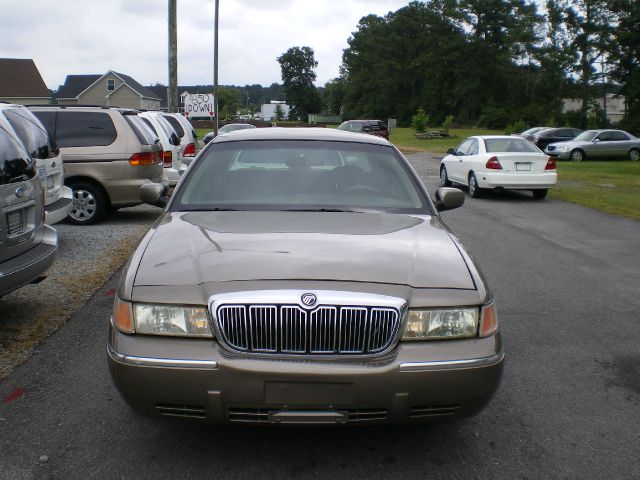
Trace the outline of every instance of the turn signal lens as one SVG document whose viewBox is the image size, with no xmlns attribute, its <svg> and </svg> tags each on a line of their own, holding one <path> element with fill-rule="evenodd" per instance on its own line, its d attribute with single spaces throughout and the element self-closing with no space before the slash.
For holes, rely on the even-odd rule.
<svg viewBox="0 0 640 480">
<path fill-rule="evenodd" d="M 172 152 L 170 151 L 163 151 L 162 154 L 164 167 L 169 169 L 172 165 Z"/>
<path fill-rule="evenodd" d="M 481 312 L 481 320 L 479 334 L 480 337 L 486 337 L 491 335 L 495 333 L 498 329 L 498 320 L 496 307 L 494 302 L 490 304 L 483 306 Z"/>
<path fill-rule="evenodd" d="M 486 163 L 486 169 L 502 170 L 502 168 L 501 164 L 496 156 L 492 156 Z"/>
<path fill-rule="evenodd" d="M 134 333 L 135 331 L 132 312 L 132 304 L 128 302 L 121 300 L 117 297 L 115 298 L 112 321 L 115 328 L 124 333 Z"/>
<path fill-rule="evenodd" d="M 556 170 L 556 163 L 554 158 L 550 157 L 549 156 L 548 161 L 545 167 L 545 170 Z"/>
<path fill-rule="evenodd" d="M 141 153 L 136 153 L 131 156 L 129 160 L 129 164 L 133 166 L 154 165 L 157 161 L 157 154 L 153 152 L 139 152 Z"/>
</svg>

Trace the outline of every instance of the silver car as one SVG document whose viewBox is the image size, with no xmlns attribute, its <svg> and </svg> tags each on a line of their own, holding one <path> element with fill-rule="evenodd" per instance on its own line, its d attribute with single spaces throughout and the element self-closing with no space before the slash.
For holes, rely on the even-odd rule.
<svg viewBox="0 0 640 480">
<path fill-rule="evenodd" d="M 632 161 L 637 161 L 640 157 L 640 139 L 622 130 L 608 130 L 588 130 L 582 133 L 572 140 L 564 142 L 550 144 L 546 147 L 545 152 L 552 157 L 557 159 L 577 161 L 582 161 L 586 159 L 598 159 L 627 158 Z"/>
<path fill-rule="evenodd" d="M 58 252 L 57 233 L 52 227 L 44 224 L 45 213 L 44 194 L 34 161 L 18 137 L 0 123 L 0 297 L 28 283 L 40 280 L 47 269 L 51 267 L 55 260 Z M 44 148 L 49 145 L 40 145 Z"/>
<path fill-rule="evenodd" d="M 114 383 L 131 408 L 148 415 L 182 417 L 217 423 L 327 424 L 423 421 L 475 414 L 487 405 L 500 383 L 504 355 L 494 299 L 477 266 L 444 223 L 438 212 L 463 205 L 464 193 L 456 188 L 439 188 L 433 201 L 407 161 L 393 145 L 379 137 L 319 128 L 268 128 L 237 131 L 218 136 L 202 151 L 180 181 L 161 218 L 141 242 L 124 271 L 117 290 L 107 347 L 108 362 Z M 143 185 L 140 197 L 153 205 L 167 205 L 165 185 Z"/>
</svg>

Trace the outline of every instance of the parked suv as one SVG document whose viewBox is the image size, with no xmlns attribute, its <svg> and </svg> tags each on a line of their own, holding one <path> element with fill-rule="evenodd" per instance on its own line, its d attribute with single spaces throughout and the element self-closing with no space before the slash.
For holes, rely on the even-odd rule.
<svg viewBox="0 0 640 480">
<path fill-rule="evenodd" d="M 35 163 L 22 143 L 11 131 L 0 124 L 0 297 L 9 292 L 25 284 L 40 280 L 43 274 L 54 262 L 57 254 L 57 232 L 51 227 L 44 224 L 44 194 Z"/>
<path fill-rule="evenodd" d="M 22 105 L 6 104 L 0 103 L 0 124 L 18 138 L 31 156 L 35 160 L 45 196 L 45 223 L 52 225 L 65 219 L 72 209 L 72 192 L 70 188 L 64 185 L 64 175 L 63 160 L 58 149 L 52 146 L 47 132 L 41 122 L 36 118 L 32 112 Z"/>
<path fill-rule="evenodd" d="M 389 138 L 389 133 L 386 123 L 380 120 L 350 120 L 342 123 L 338 128 L 340 130 L 370 134 L 382 137 L 388 140 Z"/>
<path fill-rule="evenodd" d="M 161 182 L 163 174 L 161 147 L 157 138 L 145 124 L 135 111 L 104 107 L 42 105 L 30 107 L 34 114 L 41 120 L 55 144 L 59 146 L 65 161 L 65 182 L 73 191 L 73 207 L 67 220 L 75 224 L 91 224 L 101 221 L 109 210 L 141 204 L 139 193 L 140 186 L 149 182 Z"/>
<path fill-rule="evenodd" d="M 178 171 L 181 165 L 182 155 L 179 136 L 171 124 L 167 120 L 161 112 L 153 111 L 141 112 L 139 115 L 145 123 L 154 133 L 160 141 L 162 148 L 162 154 L 164 170 L 164 175 L 171 186 L 175 186 L 179 178 Z"/>
<path fill-rule="evenodd" d="M 164 112 L 163 116 L 172 126 L 180 138 L 181 153 L 183 158 L 195 158 L 197 151 L 197 135 L 193 127 L 185 116 L 178 113 L 168 113 Z"/>
</svg>

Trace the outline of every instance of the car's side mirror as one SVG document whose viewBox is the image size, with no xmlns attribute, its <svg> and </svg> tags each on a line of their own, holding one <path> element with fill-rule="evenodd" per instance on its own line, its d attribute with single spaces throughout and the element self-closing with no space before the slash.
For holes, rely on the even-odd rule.
<svg viewBox="0 0 640 480">
<path fill-rule="evenodd" d="M 167 185 L 160 183 L 148 183 L 140 186 L 140 197 L 143 202 L 148 204 L 162 208 L 166 207 L 168 200 L 167 192 L 168 190 Z"/>
<path fill-rule="evenodd" d="M 465 195 L 463 191 L 457 188 L 445 187 L 440 187 L 435 194 L 435 204 L 438 211 L 440 212 L 457 208 L 463 205 L 465 200 Z"/>
<path fill-rule="evenodd" d="M 595 138 L 593 141 L 593 143 L 597 143 L 601 141 L 599 138 Z"/>
<path fill-rule="evenodd" d="M 456 150 L 453 148 L 449 148 L 446 153 L 449 154 L 454 155 L 456 154 Z"/>
</svg>

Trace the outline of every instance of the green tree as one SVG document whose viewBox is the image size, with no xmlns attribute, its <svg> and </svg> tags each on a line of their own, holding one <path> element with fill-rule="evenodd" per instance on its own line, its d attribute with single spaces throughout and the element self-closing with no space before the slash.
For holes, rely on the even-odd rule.
<svg viewBox="0 0 640 480">
<path fill-rule="evenodd" d="M 281 74 L 285 89 L 288 103 L 291 106 L 289 115 L 301 119 L 306 119 L 307 115 L 311 113 L 319 113 L 321 104 L 320 97 L 313 83 L 316 79 L 315 69 L 318 64 L 314 57 L 314 52 L 312 48 L 306 47 L 292 47 L 276 59 L 281 65 Z"/>
<path fill-rule="evenodd" d="M 429 117 L 423 108 L 419 107 L 416 113 L 412 118 L 411 124 L 413 129 L 418 133 L 425 132 L 429 121 Z"/>
<path fill-rule="evenodd" d="M 234 117 L 240 108 L 241 102 L 240 92 L 236 88 L 224 87 L 219 87 L 218 94 L 218 107 L 220 111 L 220 118 L 228 119 L 230 117 Z"/>
<path fill-rule="evenodd" d="M 274 117 L 276 122 L 281 121 L 284 119 L 284 111 L 281 105 L 282 104 L 276 104 L 276 106 L 274 112 Z"/>
</svg>

